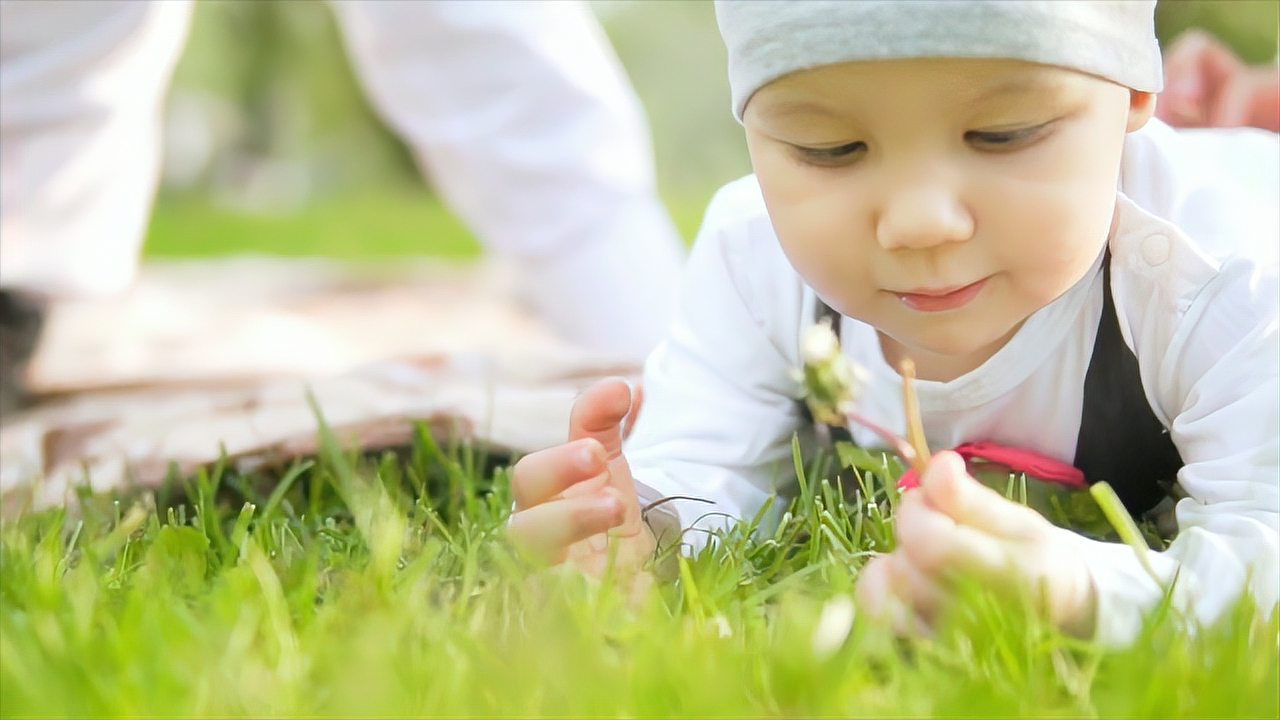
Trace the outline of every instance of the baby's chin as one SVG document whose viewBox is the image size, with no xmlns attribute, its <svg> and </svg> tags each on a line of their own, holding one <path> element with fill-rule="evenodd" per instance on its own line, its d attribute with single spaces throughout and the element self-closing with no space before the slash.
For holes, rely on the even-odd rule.
<svg viewBox="0 0 1280 720">
<path fill-rule="evenodd" d="M 898 345 L 898 354 L 912 358 L 923 371 L 921 379 L 949 380 L 976 369 L 998 352 L 1010 341 L 1025 320 L 1024 318 L 1013 322 L 943 322 L 928 328 L 900 328 L 898 332 L 881 332 Z M 891 354 L 886 351 L 886 359 L 892 359 Z M 931 373 L 927 368 L 936 368 Z"/>
</svg>

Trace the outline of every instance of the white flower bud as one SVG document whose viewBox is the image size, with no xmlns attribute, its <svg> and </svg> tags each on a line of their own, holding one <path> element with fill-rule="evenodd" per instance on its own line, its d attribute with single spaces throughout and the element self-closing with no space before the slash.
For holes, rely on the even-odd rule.
<svg viewBox="0 0 1280 720">
<path fill-rule="evenodd" d="M 839 354 L 840 350 L 838 341 L 829 323 L 824 320 L 807 328 L 802 338 L 800 347 L 802 361 L 806 364 L 819 364 L 827 362 Z"/>
<path fill-rule="evenodd" d="M 845 594 L 831 599 L 823 606 L 811 640 L 812 651 L 817 659 L 824 660 L 835 654 L 846 640 L 852 628 L 855 616 L 855 607 L 851 598 Z"/>
</svg>

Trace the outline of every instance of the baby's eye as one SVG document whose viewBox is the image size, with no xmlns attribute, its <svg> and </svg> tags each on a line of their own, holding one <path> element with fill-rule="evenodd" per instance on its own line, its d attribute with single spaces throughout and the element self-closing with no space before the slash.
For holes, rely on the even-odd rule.
<svg viewBox="0 0 1280 720">
<path fill-rule="evenodd" d="M 793 146 L 805 162 L 821 165 L 833 165 L 848 161 L 866 150 L 866 142 L 858 141 L 828 148 L 819 148 L 799 146 Z"/>
<path fill-rule="evenodd" d="M 1041 125 L 1011 130 L 991 131 L 969 131 L 964 134 L 965 140 L 971 144 L 990 149 L 1012 149 L 1028 143 L 1038 138 L 1048 128 L 1049 122 Z"/>
</svg>

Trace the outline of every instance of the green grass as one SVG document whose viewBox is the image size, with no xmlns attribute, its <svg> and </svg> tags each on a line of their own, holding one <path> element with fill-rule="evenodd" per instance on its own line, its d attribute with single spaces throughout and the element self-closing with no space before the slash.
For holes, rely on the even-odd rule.
<svg viewBox="0 0 1280 720">
<path fill-rule="evenodd" d="M 291 256 L 324 256 L 339 259 L 377 260 L 422 255 L 456 258 L 476 257 L 481 249 L 468 230 L 452 214 L 426 192 L 407 189 L 339 196 L 287 214 L 241 214 L 222 207 L 204 195 L 169 197 L 157 202 L 146 244 L 147 257 L 204 257 L 251 253 Z"/>
<path fill-rule="evenodd" d="M 1259 621 L 1244 604 L 1219 625 L 1188 636 L 1169 612 L 1155 618 L 1133 648 L 1114 653 L 1064 638 L 1021 611 L 975 592 L 934 640 L 898 641 L 876 626 L 856 619 L 847 637 L 838 619 L 869 550 L 891 548 L 893 496 L 884 492 L 896 470 L 863 473 L 850 500 L 823 478 L 828 462 L 811 463 L 777 530 L 754 537 L 743 527 L 691 560 L 642 607 L 624 605 L 610 585 L 526 567 L 504 544 L 502 531 L 510 503 L 504 461 L 464 447 L 440 447 L 421 432 L 412 449 L 371 458 L 343 452 L 328 439 L 321 458 L 269 476 L 242 476 L 216 468 L 139 498 L 82 497 L 80 510 L 28 514 L 0 528 L 0 713 L 4 717 L 161 715 L 732 716 L 1012 716 L 1277 717 L 1277 620 Z"/>
<path fill-rule="evenodd" d="M 323 256 L 337 259 L 382 260 L 419 256 L 459 259 L 479 257 L 482 249 L 469 230 L 451 212 L 423 188 L 393 186 L 352 194 L 340 194 L 288 213 L 274 214 L 239 213 L 220 206 L 206 195 L 163 196 L 156 204 L 144 252 L 149 258 L 214 257 L 245 253 L 291 256 Z M 696 231 L 707 198 L 679 196 L 666 201 L 682 237 L 690 240 Z"/>
<path fill-rule="evenodd" d="M 899 468 L 849 455 L 864 471 L 848 494 L 827 480 L 830 461 L 814 460 L 777 528 L 755 534 L 745 525 L 687 562 L 640 608 L 623 603 L 610 585 L 528 567 L 504 544 L 503 529 L 510 505 L 506 463 L 463 446 L 441 448 L 422 433 L 402 454 L 356 456 L 326 442 L 323 457 L 276 472 L 245 476 L 219 469 L 172 481 L 156 493 L 81 497 L 78 507 L 24 515 L 0 526 L 0 716 L 617 716 L 1010 716 L 1277 717 L 1279 620 L 1259 620 L 1245 603 L 1218 625 L 1188 636 L 1172 613 L 1158 614 L 1129 650 L 1107 651 L 1063 637 L 1025 612 L 975 591 L 933 640 L 898 641 L 876 625 L 856 619 L 846 635 L 840 622 L 858 570 L 870 552 L 892 547 L 893 480 Z M 286 217 L 238 216 L 203 200 L 168 198 L 158 205 L 148 242 L 151 257 L 224 255 L 241 251 L 367 259 L 427 255 L 471 258 L 479 249 L 464 228 L 426 194 L 405 191 L 343 197 Z M 692 237 L 702 199 L 671 203 L 681 232 Z"/>
</svg>

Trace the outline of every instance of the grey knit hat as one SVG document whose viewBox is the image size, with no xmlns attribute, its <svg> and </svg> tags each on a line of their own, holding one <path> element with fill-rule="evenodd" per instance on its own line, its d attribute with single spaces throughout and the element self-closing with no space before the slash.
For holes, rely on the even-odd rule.
<svg viewBox="0 0 1280 720">
<path fill-rule="evenodd" d="M 716 16 L 728 52 L 729 74 L 734 115 L 740 120 L 748 100 L 760 87 L 786 74 L 809 68 L 849 61 L 932 57 L 1009 58 L 1059 66 L 1093 74 L 1139 91 L 1158 92 L 1162 85 L 1161 57 L 1154 30 L 1154 0 L 715 0 Z"/>
</svg>

